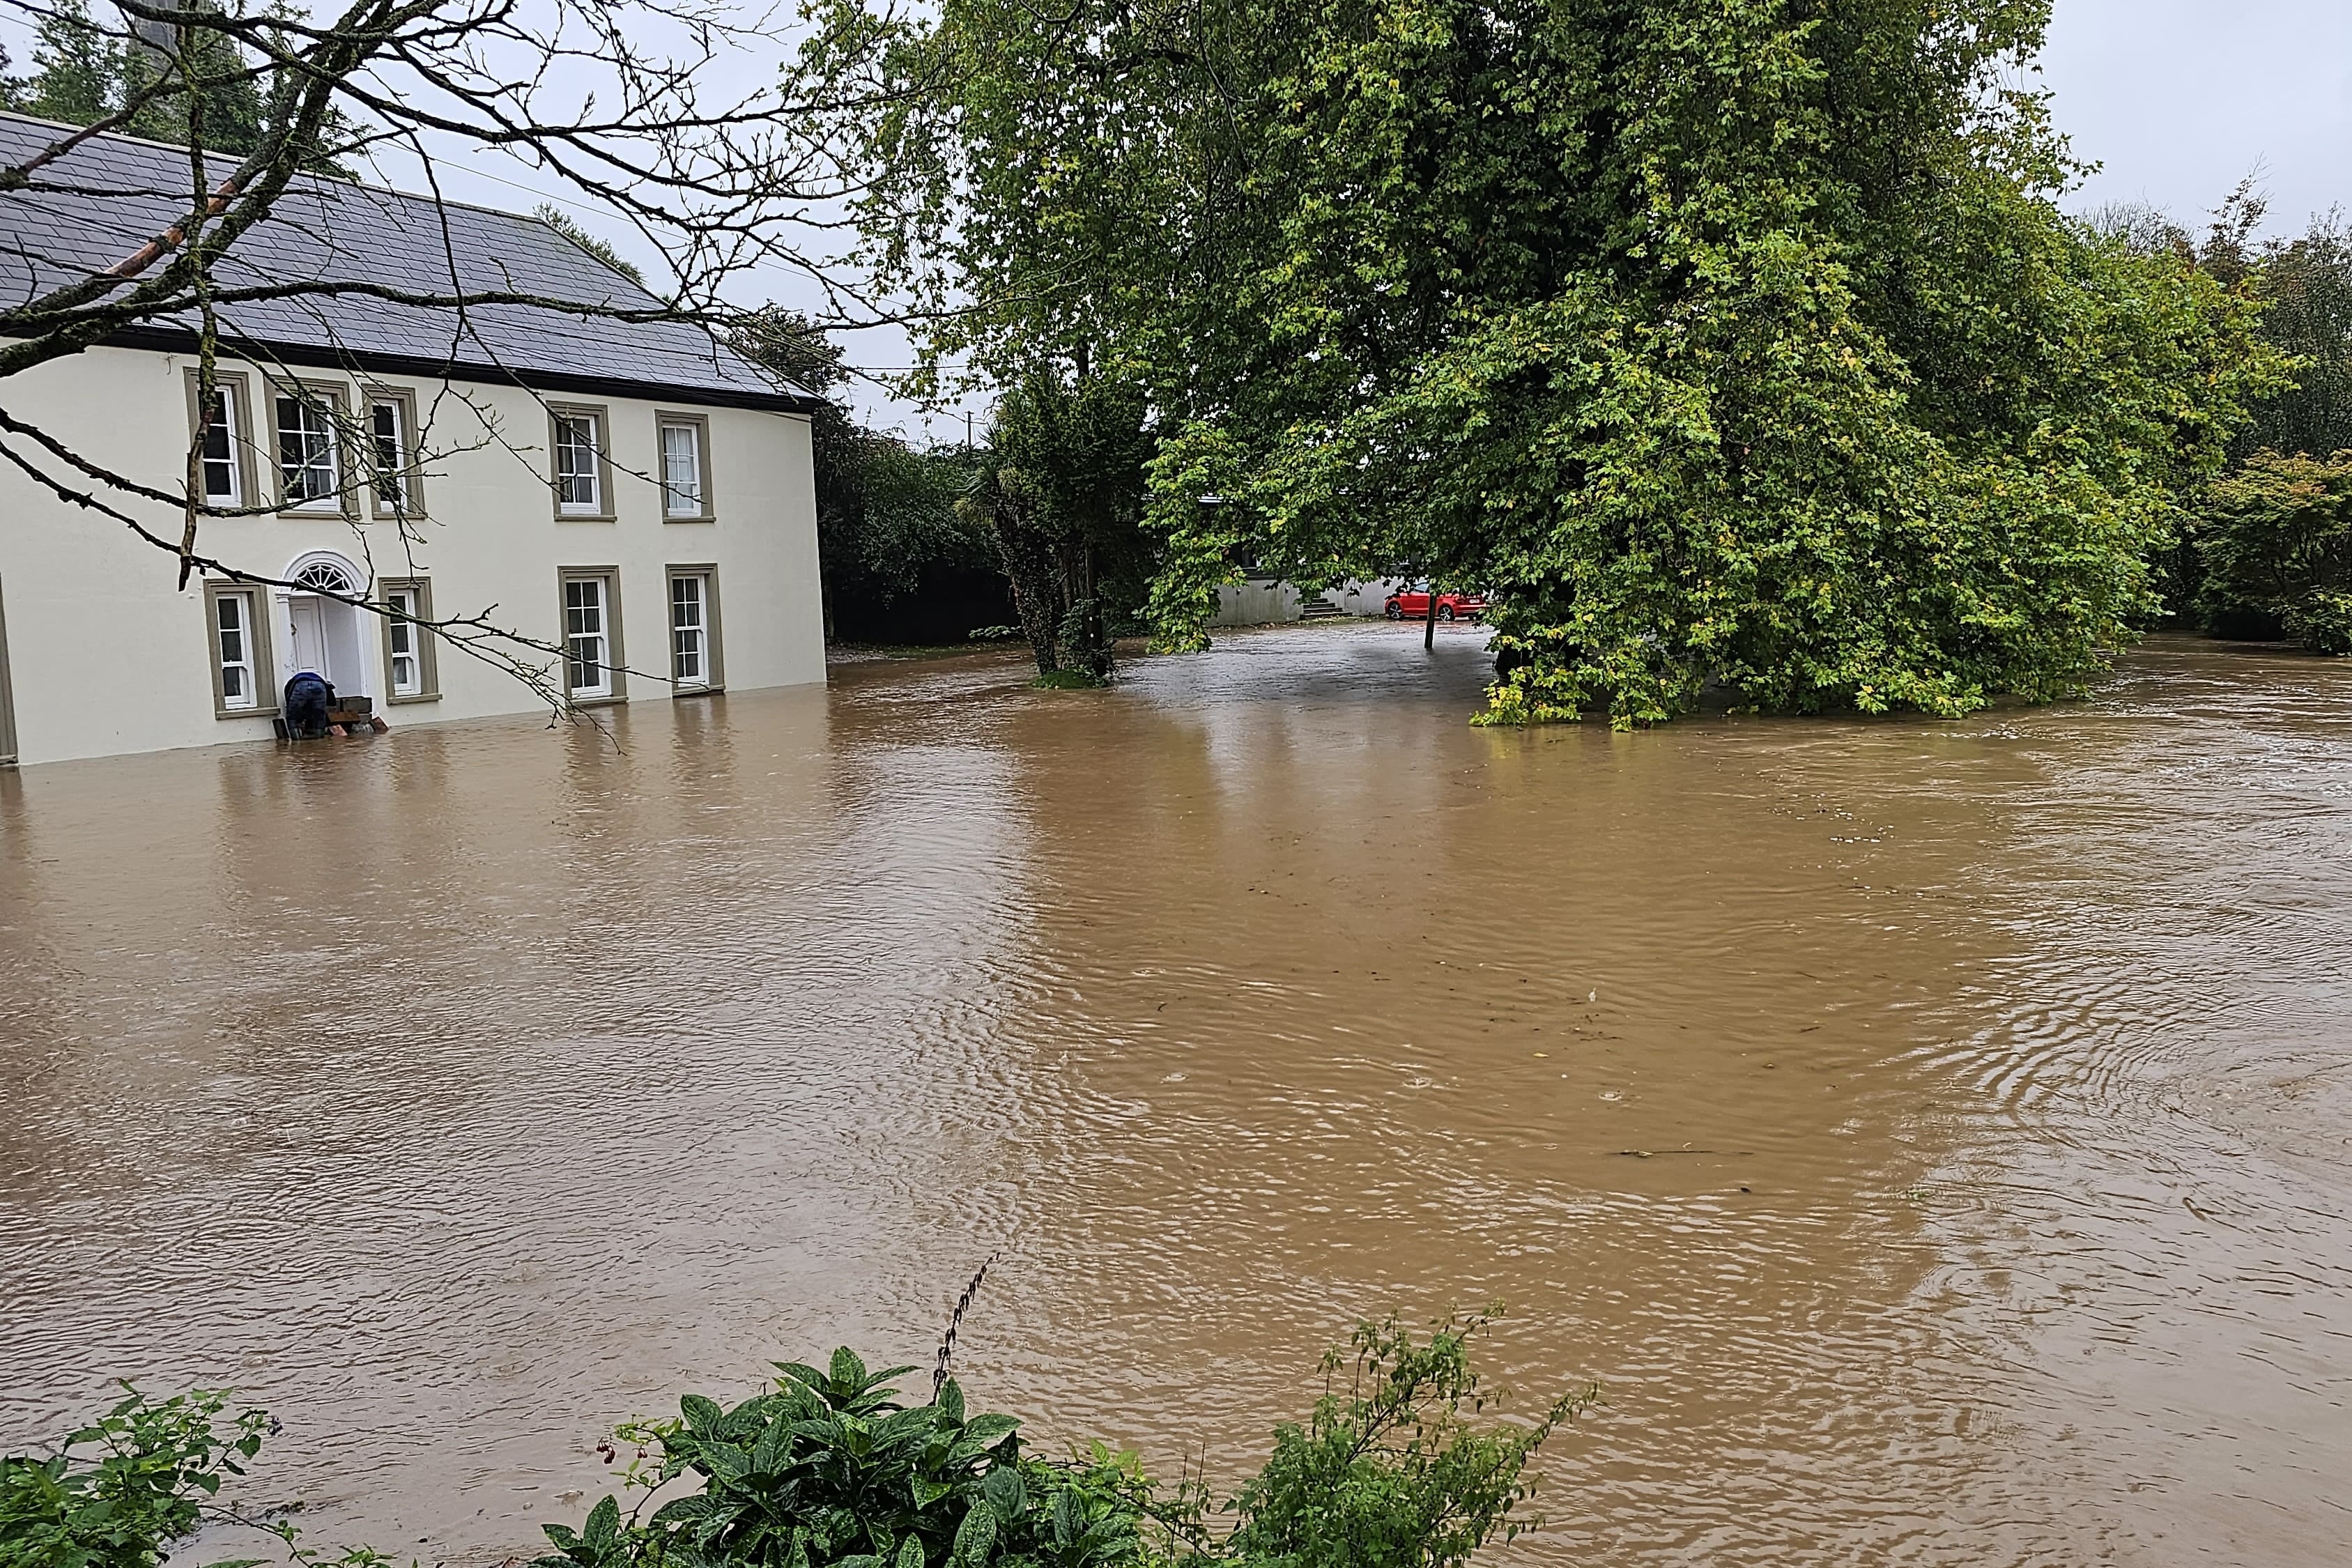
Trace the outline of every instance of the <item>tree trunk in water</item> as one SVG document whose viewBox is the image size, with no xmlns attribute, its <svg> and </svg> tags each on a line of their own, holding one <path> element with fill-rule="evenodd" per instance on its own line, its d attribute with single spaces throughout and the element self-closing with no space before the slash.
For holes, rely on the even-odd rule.
<svg viewBox="0 0 2352 1568">
<path fill-rule="evenodd" d="M 1034 656 L 1041 676 L 1055 674 L 1059 669 L 1059 630 L 1067 608 L 1062 572 L 1052 550 L 1024 528 L 999 521 L 994 531 L 1002 565 L 1011 587 L 1016 613 Z"/>
<path fill-rule="evenodd" d="M 1108 682 L 1113 669 L 1113 661 L 1097 591 L 1094 551 L 1089 543 L 1085 547 L 1082 561 L 1082 591 L 1086 606 L 1083 621 L 1083 634 L 1086 640 L 1084 658 L 1087 673 L 1097 681 Z"/>
<path fill-rule="evenodd" d="M 1433 581 L 1428 595 L 1425 614 L 1424 635 L 1424 652 L 1433 652 L 1434 627 L 1437 623 L 1437 611 L 1438 593 Z"/>
</svg>

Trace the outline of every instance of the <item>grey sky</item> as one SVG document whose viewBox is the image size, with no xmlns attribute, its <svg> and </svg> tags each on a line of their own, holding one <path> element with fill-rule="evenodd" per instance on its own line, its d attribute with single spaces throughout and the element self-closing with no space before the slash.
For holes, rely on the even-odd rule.
<svg viewBox="0 0 2352 1568">
<path fill-rule="evenodd" d="M 2078 209 L 2111 200 L 2147 200 L 2193 226 L 2259 163 L 2272 198 L 2271 230 L 2298 231 L 2310 215 L 2341 203 L 2352 209 L 2352 0 L 2058 0 L 2042 79 L 2055 92 L 2053 114 L 2080 155 L 2105 165 L 2067 205 Z"/>
</svg>

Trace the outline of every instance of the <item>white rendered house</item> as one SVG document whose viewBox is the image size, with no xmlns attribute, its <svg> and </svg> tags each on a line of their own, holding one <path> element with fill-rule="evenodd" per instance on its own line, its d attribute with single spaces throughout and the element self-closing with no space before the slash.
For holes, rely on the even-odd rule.
<svg viewBox="0 0 2352 1568">
<path fill-rule="evenodd" d="M 193 332 L 156 326 L 0 380 L 0 409 L 93 465 L 173 495 L 197 471 L 208 504 L 249 514 L 204 521 L 198 552 L 278 584 L 207 574 L 178 589 L 175 561 L 116 520 L 76 506 L 11 462 L 0 463 L 0 760 L 39 762 L 271 738 L 286 679 L 308 668 L 394 725 L 531 710 L 542 700 L 514 676 L 425 630 L 333 598 L 356 593 L 422 618 L 476 616 L 562 651 L 530 656 L 574 703 L 697 700 L 717 691 L 822 681 L 824 656 L 807 394 L 775 384 L 697 328 L 503 306 L 442 311 L 331 295 L 225 310 L 216 396 L 200 406 Z M 652 297 L 541 222 L 338 181 L 302 179 L 232 256 L 259 276 L 386 279 L 417 295 L 501 288 L 593 304 L 653 309 Z M 109 268 L 172 219 L 89 191 L 166 192 L 185 184 L 185 150 L 107 135 L 89 140 L 50 170 L 72 194 L 0 192 L 0 295 L 17 302 L 64 278 Z M 56 138 L 57 127 L 0 113 L 0 168 Z M 176 541 L 184 518 L 176 505 L 100 492 L 153 532 Z M 78 491 L 93 487 L 36 441 L 14 437 L 9 450 Z"/>
</svg>

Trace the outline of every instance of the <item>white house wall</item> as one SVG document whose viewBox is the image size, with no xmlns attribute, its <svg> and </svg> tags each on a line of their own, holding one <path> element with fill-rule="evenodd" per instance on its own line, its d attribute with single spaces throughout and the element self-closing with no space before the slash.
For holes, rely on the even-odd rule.
<svg viewBox="0 0 2352 1568">
<path fill-rule="evenodd" d="M 550 489 L 549 417 L 538 396 L 516 387 L 368 375 L 364 384 L 413 391 L 427 447 L 419 546 L 405 547 L 394 521 L 273 514 L 205 521 L 199 549 L 257 574 L 280 575 L 305 552 L 331 551 L 383 577 L 427 577 L 436 616 L 475 614 L 552 644 L 561 641 L 559 571 L 568 567 L 617 567 L 622 633 L 630 701 L 667 700 L 667 566 L 715 563 L 719 579 L 720 668 L 728 689 L 819 682 L 824 672 L 808 420 L 799 416 L 578 393 L 550 395 L 558 402 L 602 405 L 609 415 L 614 521 L 557 521 Z M 23 763 L 271 738 L 269 717 L 215 718 L 207 602 L 199 583 L 178 591 L 175 561 L 104 515 L 64 502 L 9 466 L 0 465 L 0 573 L 20 757 Z M 190 437 L 189 356 L 106 347 L 8 377 L 5 405 L 89 459 L 169 492 L 179 490 Z M 531 710 L 539 700 L 512 677 L 445 645 L 438 649 L 438 700 L 386 703 L 380 620 L 362 616 L 363 690 L 394 726 Z M 657 409 L 701 414 L 709 422 L 707 472 L 716 521 L 665 521 L 656 484 Z M 249 375 L 261 488 L 272 486 L 266 381 L 256 367 L 223 364 Z M 183 522 L 173 507 L 108 498 L 159 535 L 176 541 Z M 291 647 L 284 595 L 272 595 L 272 690 L 283 685 Z M 304 382 L 341 383 L 352 407 L 356 378 L 304 369 Z"/>
<path fill-rule="evenodd" d="M 1217 601 L 1208 624 L 1219 626 L 1244 626 L 1299 620 L 1303 614 L 1303 604 L 1298 589 L 1290 583 L 1252 576 L 1241 583 L 1221 584 L 1216 588 Z"/>
<path fill-rule="evenodd" d="M 1351 580 L 1339 587 L 1326 590 L 1322 595 L 1325 601 L 1350 615 L 1376 618 L 1384 616 L 1387 598 L 1410 586 L 1408 580 L 1402 578 L 1382 578 L 1370 581 Z"/>
</svg>

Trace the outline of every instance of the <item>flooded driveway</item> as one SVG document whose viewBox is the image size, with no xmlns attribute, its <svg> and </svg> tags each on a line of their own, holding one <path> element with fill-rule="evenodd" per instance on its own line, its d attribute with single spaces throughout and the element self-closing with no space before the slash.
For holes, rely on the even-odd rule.
<svg viewBox="0 0 2352 1568">
<path fill-rule="evenodd" d="M 53 1433 L 127 1375 L 155 1391 L 231 1383 L 284 1417 L 250 1495 L 307 1498 L 311 1533 L 430 1562 L 497 1559 L 610 1484 L 592 1449 L 612 1421 L 667 1409 L 676 1392 L 747 1393 L 768 1361 L 851 1344 L 927 1363 L 950 1298 L 991 1249 L 1005 1255 L 961 1336 L 966 1385 L 1055 1443 L 1097 1434 L 1233 1480 L 1318 1388 L 1313 1359 L 1359 1315 L 1507 1306 L 1490 1356 L 1526 1405 L 1590 1377 L 1609 1401 L 1549 1449 L 1540 1502 L 1554 1524 L 1507 1555 L 1527 1564 L 2317 1564 L 2352 1546 L 2352 666 L 2163 643 L 2131 656 L 2092 702 L 1943 723 L 1699 720 L 1652 733 L 1473 731 L 1483 638 L 1376 625 L 1238 635 L 1207 657 L 1145 661 L 1112 692 L 1030 692 L 1009 659 L 843 669 L 831 689 L 629 711 L 622 749 L 520 721 L 402 731 L 372 743 L 173 753 L 1 774 L 0 1444 Z"/>
</svg>

